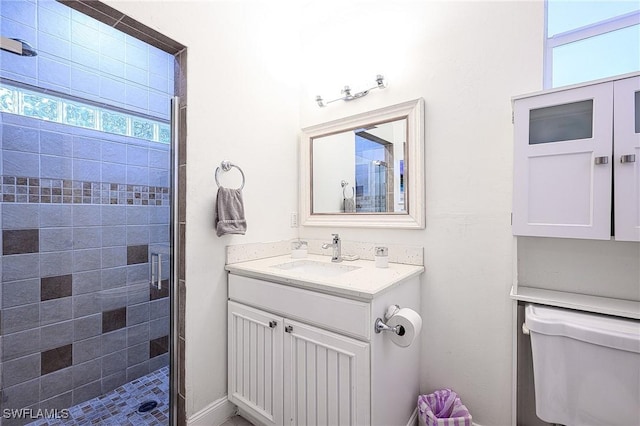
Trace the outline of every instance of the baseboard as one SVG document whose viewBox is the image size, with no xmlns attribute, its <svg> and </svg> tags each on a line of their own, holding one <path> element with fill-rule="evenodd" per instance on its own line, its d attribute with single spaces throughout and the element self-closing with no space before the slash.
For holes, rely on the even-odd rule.
<svg viewBox="0 0 640 426">
<path fill-rule="evenodd" d="M 243 418 L 248 421 L 253 425 L 260 426 L 264 424 L 260 420 L 253 416 L 253 415 L 250 411 L 246 411 L 240 406 L 238 406 L 238 415 L 239 415 Z"/>
<path fill-rule="evenodd" d="M 219 426 L 235 414 L 237 409 L 235 405 L 229 401 L 227 396 L 215 401 L 200 411 L 194 414 L 187 419 L 187 426 Z"/>
<path fill-rule="evenodd" d="M 407 426 L 417 426 L 418 424 L 418 408 L 416 407 L 413 412 L 407 424 Z"/>
<path fill-rule="evenodd" d="M 202 410 L 196 413 L 187 419 L 187 426 L 218 426 L 222 424 L 236 413 L 238 409 L 233 403 L 229 402 L 227 397 L 225 396 L 206 407 Z M 418 410 L 416 406 L 406 426 L 414 426 L 418 425 Z M 473 423 L 474 426 L 482 426 L 476 423 Z"/>
</svg>

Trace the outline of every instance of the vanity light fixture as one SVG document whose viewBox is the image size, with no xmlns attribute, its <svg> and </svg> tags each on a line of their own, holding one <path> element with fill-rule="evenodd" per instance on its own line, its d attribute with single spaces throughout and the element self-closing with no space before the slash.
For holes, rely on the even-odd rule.
<svg viewBox="0 0 640 426">
<path fill-rule="evenodd" d="M 387 83 L 382 75 L 378 74 L 376 77 L 376 86 L 371 87 L 368 89 L 355 93 L 351 93 L 351 89 L 348 85 L 344 87 L 341 92 L 344 96 L 329 101 L 325 101 L 320 95 L 316 96 L 316 102 L 319 107 L 324 107 L 333 102 L 341 100 L 346 101 L 350 101 L 361 98 L 369 94 L 370 91 L 374 89 L 383 89 L 387 87 Z"/>
</svg>

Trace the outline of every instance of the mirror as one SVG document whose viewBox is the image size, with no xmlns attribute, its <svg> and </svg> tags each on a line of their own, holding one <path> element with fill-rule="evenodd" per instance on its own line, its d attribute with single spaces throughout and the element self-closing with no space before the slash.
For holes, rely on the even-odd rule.
<svg viewBox="0 0 640 426">
<path fill-rule="evenodd" d="M 424 136 L 423 99 L 408 102 L 310 127 L 303 129 L 300 168 L 301 183 L 300 196 L 302 224 L 306 226 L 344 226 L 369 227 L 424 228 Z"/>
<path fill-rule="evenodd" d="M 407 119 L 402 118 L 389 122 L 370 124 L 362 128 L 351 129 L 343 132 L 313 138 L 311 142 L 312 192 L 311 213 L 406 213 L 404 191 L 404 158 L 405 158 Z"/>
</svg>

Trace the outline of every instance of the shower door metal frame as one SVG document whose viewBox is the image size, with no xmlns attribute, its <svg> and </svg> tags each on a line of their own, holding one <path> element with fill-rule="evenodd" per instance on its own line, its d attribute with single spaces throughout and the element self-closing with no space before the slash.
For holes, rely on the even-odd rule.
<svg viewBox="0 0 640 426">
<path fill-rule="evenodd" d="M 178 205 L 178 168 L 179 162 L 178 155 L 179 133 L 179 112 L 180 100 L 178 96 L 174 96 L 171 100 L 171 164 L 170 215 L 170 284 L 170 314 L 169 377 L 169 425 L 176 426 L 179 416 L 177 411 L 179 382 L 179 343 L 179 288 L 178 283 L 179 263 L 177 249 L 179 240 Z"/>
</svg>

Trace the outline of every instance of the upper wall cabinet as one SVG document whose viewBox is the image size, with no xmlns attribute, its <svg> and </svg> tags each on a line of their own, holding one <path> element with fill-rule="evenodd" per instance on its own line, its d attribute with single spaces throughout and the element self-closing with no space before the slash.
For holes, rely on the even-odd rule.
<svg viewBox="0 0 640 426">
<path fill-rule="evenodd" d="M 640 76 L 637 77 L 616 81 L 614 87 L 614 158 L 615 165 L 614 184 L 615 239 L 622 241 L 640 241 Z"/>
<path fill-rule="evenodd" d="M 613 231 L 615 240 L 640 242 L 640 74 L 631 77 L 514 98 L 514 168 L 513 235 L 610 240 Z"/>
</svg>

